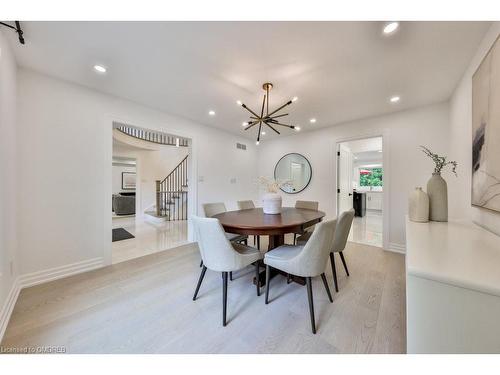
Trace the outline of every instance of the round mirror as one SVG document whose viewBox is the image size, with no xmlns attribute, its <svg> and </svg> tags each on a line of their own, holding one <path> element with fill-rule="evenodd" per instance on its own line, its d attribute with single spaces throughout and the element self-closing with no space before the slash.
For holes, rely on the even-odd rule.
<svg viewBox="0 0 500 375">
<path fill-rule="evenodd" d="M 274 175 L 275 180 L 279 182 L 290 182 L 279 189 L 286 193 L 293 194 L 303 191 L 308 185 L 311 179 L 312 171 L 310 163 L 303 155 L 295 153 L 291 153 L 282 157 L 275 166 Z"/>
</svg>

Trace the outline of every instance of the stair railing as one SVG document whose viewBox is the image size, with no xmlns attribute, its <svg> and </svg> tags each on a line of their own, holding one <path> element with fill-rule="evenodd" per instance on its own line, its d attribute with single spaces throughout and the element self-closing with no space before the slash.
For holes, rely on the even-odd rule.
<svg viewBox="0 0 500 375">
<path fill-rule="evenodd" d="M 188 154 L 172 171 L 165 179 L 156 181 L 156 216 L 167 216 L 167 221 L 182 220 L 187 220 L 188 214 L 188 192 L 186 189 L 188 186 Z"/>
</svg>

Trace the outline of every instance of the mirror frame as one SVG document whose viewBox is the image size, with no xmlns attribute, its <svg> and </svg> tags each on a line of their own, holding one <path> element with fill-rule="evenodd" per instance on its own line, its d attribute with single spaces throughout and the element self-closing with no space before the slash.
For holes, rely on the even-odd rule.
<svg viewBox="0 0 500 375">
<path fill-rule="evenodd" d="M 293 152 L 292 153 L 288 153 L 281 157 L 276 164 L 274 168 L 274 177 L 275 181 L 277 179 L 276 174 L 277 167 L 281 160 L 290 155 L 298 155 L 304 158 L 306 161 L 310 169 L 310 174 L 309 179 L 305 185 L 301 190 L 293 192 L 289 192 L 284 190 L 280 187 L 280 190 L 288 194 L 297 194 L 305 190 L 309 185 L 312 178 L 313 171 L 312 168 L 311 164 L 307 158 L 303 155 L 299 153 Z"/>
</svg>

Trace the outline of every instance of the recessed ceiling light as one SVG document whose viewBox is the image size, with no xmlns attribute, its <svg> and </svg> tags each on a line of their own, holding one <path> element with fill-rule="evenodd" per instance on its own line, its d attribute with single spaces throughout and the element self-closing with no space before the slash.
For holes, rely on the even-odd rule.
<svg viewBox="0 0 500 375">
<path fill-rule="evenodd" d="M 107 70 L 104 66 L 100 65 L 94 65 L 94 70 L 97 72 L 101 73 L 105 73 Z"/>
<path fill-rule="evenodd" d="M 266 135 L 266 133 L 267 132 L 263 131 L 262 130 L 261 135 Z"/>
<path fill-rule="evenodd" d="M 400 97 L 398 96 L 393 96 L 390 98 L 390 102 L 392 103 L 396 103 L 400 101 Z"/>
<path fill-rule="evenodd" d="M 207 113 L 211 116 L 214 116 L 215 115 L 215 111 L 211 110 Z"/>
<path fill-rule="evenodd" d="M 384 26 L 383 30 L 384 34 L 390 34 L 394 32 L 398 29 L 399 25 L 399 22 L 395 22 L 393 21 L 394 22 L 389 22 Z"/>
<path fill-rule="evenodd" d="M 292 102 L 296 102 L 298 99 L 298 97 L 296 96 L 292 98 Z"/>
<path fill-rule="evenodd" d="M 316 118 L 312 118 L 308 121 L 310 121 L 310 123 L 316 123 L 317 119 L 316 121 Z"/>
<path fill-rule="evenodd" d="M 295 126 L 294 129 L 296 131 L 300 131 L 301 130 L 300 126 Z"/>
</svg>

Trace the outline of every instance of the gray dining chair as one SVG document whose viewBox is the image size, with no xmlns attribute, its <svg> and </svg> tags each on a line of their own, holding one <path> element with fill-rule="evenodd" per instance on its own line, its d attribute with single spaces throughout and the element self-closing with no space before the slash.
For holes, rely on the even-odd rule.
<svg viewBox="0 0 500 375">
<path fill-rule="evenodd" d="M 327 280 L 324 272 L 326 267 L 330 250 L 332 246 L 336 223 L 336 219 L 317 224 L 315 229 L 307 243 L 302 246 L 283 245 L 266 253 L 264 259 L 266 266 L 266 282 L 265 303 L 269 304 L 270 270 L 271 267 L 282 271 L 288 274 L 297 276 L 304 277 L 306 281 L 310 314 L 312 332 L 316 334 L 316 329 L 314 313 L 312 283 L 312 277 L 321 276 L 325 288 L 330 302 L 333 302 L 332 296 L 329 289 Z"/>
<path fill-rule="evenodd" d="M 347 276 L 349 276 L 349 272 L 343 252 L 346 246 L 347 241 L 354 217 L 355 212 L 353 208 L 342 213 L 338 219 L 333 241 L 332 247 L 330 253 L 330 259 L 334 283 L 336 292 L 338 292 L 338 285 L 334 254 L 338 252 L 346 272 Z M 308 239 L 304 236 L 299 236 L 297 239 L 297 245 L 305 245 Z"/>
<path fill-rule="evenodd" d="M 201 272 L 193 298 L 193 302 L 196 299 L 207 269 L 217 272 L 221 272 L 223 281 L 223 326 L 226 326 L 227 298 L 228 274 L 230 272 L 240 270 L 251 264 L 255 264 L 255 276 L 258 281 L 259 277 L 259 262 L 262 258 L 262 254 L 256 249 L 242 244 L 229 241 L 225 234 L 224 230 L 218 219 L 198 217 L 193 215 L 192 221 L 203 263 Z M 256 284 L 257 292 L 257 296 L 260 296 L 260 288 L 258 282 Z"/>
<path fill-rule="evenodd" d="M 243 201 L 237 201 L 237 205 L 239 210 L 244 210 L 251 209 L 255 208 L 254 202 L 251 200 L 245 200 Z M 254 244 L 256 244 L 258 250 L 259 249 L 260 251 L 260 236 L 258 235 L 254 235 Z"/>
<path fill-rule="evenodd" d="M 335 232 L 333 244 L 332 249 L 330 253 L 330 258 L 333 276 L 335 287 L 336 292 L 338 292 L 338 286 L 336 270 L 334 254 L 338 253 L 340 257 L 346 272 L 347 276 L 349 276 L 349 272 L 343 252 L 346 246 L 349 234 L 351 228 L 355 213 L 354 209 L 351 209 L 343 212 L 338 219 L 337 228 Z"/>
<path fill-rule="evenodd" d="M 297 200 L 295 204 L 295 208 L 302 209 L 306 209 L 318 211 L 319 207 L 319 202 L 315 201 L 307 201 Z M 307 228 L 302 232 L 296 233 L 294 233 L 294 245 L 298 244 L 297 243 L 297 235 L 306 236 L 302 238 L 309 238 L 312 233 L 314 230 L 315 225 L 312 226 Z"/>
<path fill-rule="evenodd" d="M 227 212 L 226 205 L 222 202 L 215 203 L 209 203 L 203 204 L 203 208 L 205 216 L 210 218 L 220 213 Z M 248 246 L 248 235 L 242 235 L 233 233 L 229 233 L 225 232 L 225 236 L 232 242 L 243 243 Z M 233 281 L 233 276 L 231 271 L 230 276 L 230 280 Z M 200 263 L 200 267 L 202 267 L 203 259 Z"/>
</svg>

